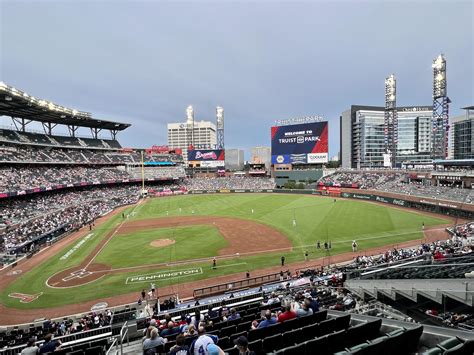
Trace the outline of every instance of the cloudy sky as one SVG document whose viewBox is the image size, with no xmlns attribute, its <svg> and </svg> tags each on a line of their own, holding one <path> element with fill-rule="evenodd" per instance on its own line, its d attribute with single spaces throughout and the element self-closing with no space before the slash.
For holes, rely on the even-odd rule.
<svg viewBox="0 0 474 355">
<path fill-rule="evenodd" d="M 460 107 L 474 104 L 474 6 L 472 0 L 364 1 L 150 1 L 96 0 L 80 1 L 0 0 L 1 65 L 0 79 L 35 96 L 77 109 L 92 112 L 96 117 L 132 123 L 131 127 L 118 137 L 124 146 L 143 147 L 166 143 L 166 122 L 184 121 L 186 105 L 194 105 L 196 120 L 214 120 L 215 106 L 220 104 L 225 110 L 226 146 L 248 149 L 254 145 L 270 145 L 270 127 L 275 120 L 318 114 L 330 121 L 330 156 L 337 154 L 339 147 L 339 114 L 353 104 L 383 105 L 384 77 L 393 72 L 398 78 L 398 105 L 431 105 L 431 61 L 440 53 L 444 53 L 448 62 L 448 92 L 452 101 L 451 115 L 461 114 Z"/>
</svg>

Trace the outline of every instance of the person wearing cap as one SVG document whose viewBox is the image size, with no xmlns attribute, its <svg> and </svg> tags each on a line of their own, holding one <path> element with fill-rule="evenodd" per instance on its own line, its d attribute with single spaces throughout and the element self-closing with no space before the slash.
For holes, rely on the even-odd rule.
<svg viewBox="0 0 474 355">
<path fill-rule="evenodd" d="M 33 337 L 28 340 L 27 347 L 21 351 L 21 355 L 35 355 L 39 353 L 39 348 L 35 344 L 36 341 L 34 337 Z"/>
<path fill-rule="evenodd" d="M 192 342 L 189 352 L 190 355 L 209 355 L 208 348 L 209 344 L 217 344 L 218 338 L 218 337 L 214 335 L 210 335 L 206 334 L 206 329 L 202 326 L 198 328 L 198 333 L 199 337 Z"/>
<path fill-rule="evenodd" d="M 220 347 L 215 344 L 209 344 L 207 347 L 207 353 L 210 355 L 225 355 L 225 353 Z"/>
<path fill-rule="evenodd" d="M 248 349 L 248 341 L 246 337 L 245 336 L 241 336 L 234 340 L 235 347 L 236 346 L 239 351 L 239 355 L 255 355 L 255 352 Z"/>
</svg>

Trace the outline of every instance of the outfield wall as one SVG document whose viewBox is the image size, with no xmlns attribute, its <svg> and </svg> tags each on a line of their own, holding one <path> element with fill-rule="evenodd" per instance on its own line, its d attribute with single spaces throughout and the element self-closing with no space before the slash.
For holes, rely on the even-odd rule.
<svg viewBox="0 0 474 355">
<path fill-rule="evenodd" d="M 379 202 L 407 208 L 414 208 L 419 210 L 462 218 L 470 219 L 474 219 L 474 205 L 470 204 L 450 201 L 432 199 L 373 190 L 358 190 L 342 188 L 336 193 L 331 193 L 330 196 L 369 201 Z M 228 193 L 285 193 L 294 194 L 315 195 L 324 196 L 325 191 L 315 190 L 300 190 L 278 189 L 222 189 L 218 190 L 198 190 L 188 191 L 188 194 L 205 194 Z"/>
</svg>

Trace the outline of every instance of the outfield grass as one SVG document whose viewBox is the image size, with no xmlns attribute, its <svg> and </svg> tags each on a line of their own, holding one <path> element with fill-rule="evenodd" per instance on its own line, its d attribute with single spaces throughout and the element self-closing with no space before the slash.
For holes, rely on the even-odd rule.
<svg viewBox="0 0 474 355">
<path fill-rule="evenodd" d="M 170 216 L 212 215 L 243 218 L 264 223 L 280 230 L 292 242 L 293 251 L 285 254 L 287 263 L 304 261 L 304 251 L 309 250 L 311 259 L 327 256 L 325 250 L 315 250 L 316 240 L 332 242 L 331 256 L 350 251 L 352 239 L 357 239 L 360 250 L 422 238 L 422 222 L 426 227 L 449 223 L 444 219 L 418 214 L 412 211 L 361 201 L 339 199 L 336 203 L 330 198 L 303 195 L 255 194 L 218 194 L 212 195 L 192 195 L 151 199 L 135 208 L 129 208 L 127 212 L 136 211 L 129 219 L 138 220 Z M 95 230 L 93 236 L 65 260 L 59 259 L 78 242 L 73 243 L 31 271 L 22 275 L 0 294 L 0 302 L 5 305 L 24 309 L 50 307 L 83 302 L 136 291 L 149 287 L 149 283 L 124 284 L 127 277 L 163 270 L 177 270 L 201 266 L 203 273 L 179 279 L 168 279 L 157 282 L 158 287 L 174 285 L 183 281 L 199 280 L 232 273 L 249 271 L 279 265 L 281 253 L 273 253 L 240 257 L 219 261 L 219 269 L 211 270 L 209 262 L 196 263 L 192 265 L 158 268 L 108 275 L 91 284 L 69 289 L 55 289 L 47 287 L 45 283 L 50 276 L 59 271 L 79 264 L 96 246 L 104 238 L 123 221 L 121 216 L 115 216 Z M 146 230 L 124 235 L 117 234 L 101 252 L 95 261 L 118 267 L 193 259 L 216 255 L 218 251 L 226 246 L 227 242 L 214 227 L 207 225 Z M 43 292 L 42 296 L 32 303 L 22 304 L 19 300 L 7 297 L 10 292 L 36 293 Z M 150 242 L 161 238 L 175 239 L 176 243 L 160 250 L 149 246 Z M 296 228 L 291 222 L 296 219 Z"/>
</svg>

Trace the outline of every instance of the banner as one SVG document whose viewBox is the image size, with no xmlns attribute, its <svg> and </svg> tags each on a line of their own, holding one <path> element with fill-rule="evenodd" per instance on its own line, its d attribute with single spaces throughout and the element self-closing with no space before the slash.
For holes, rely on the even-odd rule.
<svg viewBox="0 0 474 355">
<path fill-rule="evenodd" d="M 316 122 L 311 123 L 283 126 L 277 126 L 271 127 L 271 144 L 272 156 L 298 154 L 321 153 L 328 153 L 328 122 Z"/>
<path fill-rule="evenodd" d="M 221 149 L 222 150 L 189 150 L 188 153 L 188 161 L 224 161 L 225 159 L 225 151 Z"/>
<path fill-rule="evenodd" d="M 290 156 L 288 155 L 272 155 L 272 164 L 289 164 L 290 162 Z"/>
<path fill-rule="evenodd" d="M 315 163 L 327 163 L 328 161 L 328 153 L 311 153 L 307 154 L 307 162 L 308 164 Z"/>
</svg>

